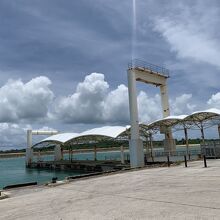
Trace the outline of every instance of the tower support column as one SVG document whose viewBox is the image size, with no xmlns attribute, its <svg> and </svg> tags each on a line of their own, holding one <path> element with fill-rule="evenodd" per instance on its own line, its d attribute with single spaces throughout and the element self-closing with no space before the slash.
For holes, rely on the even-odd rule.
<svg viewBox="0 0 220 220">
<path fill-rule="evenodd" d="M 163 118 L 168 117 L 170 115 L 169 104 L 168 95 L 167 86 L 168 85 L 164 84 L 160 86 L 161 102 L 162 110 L 163 114 Z M 169 128 L 166 128 L 165 133 L 164 147 L 164 151 L 167 152 L 171 153 L 175 151 L 176 151 L 176 147 L 175 140 L 173 138 L 171 128 L 167 127 Z"/>
<path fill-rule="evenodd" d="M 139 136 L 139 131 L 138 112 L 137 101 L 136 82 L 136 77 L 134 72 L 130 69 L 129 69 L 127 73 L 128 75 L 128 80 L 129 100 L 130 115 L 131 129 L 131 138 L 129 142 L 130 158 L 130 163 L 131 167 L 135 168 L 136 167 L 143 167 L 144 165 L 144 161 L 143 142 Z"/>
</svg>

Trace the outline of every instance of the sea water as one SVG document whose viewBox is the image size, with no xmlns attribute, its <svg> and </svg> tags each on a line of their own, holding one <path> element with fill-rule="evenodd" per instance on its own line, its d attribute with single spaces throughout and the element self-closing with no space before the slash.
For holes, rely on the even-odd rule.
<svg viewBox="0 0 220 220">
<path fill-rule="evenodd" d="M 82 174 L 79 172 L 68 171 L 37 169 L 30 169 L 25 167 L 25 157 L 17 157 L 15 158 L 0 158 L 0 189 L 8 185 L 17 184 L 28 182 L 38 182 L 38 184 L 41 184 L 49 182 L 53 177 L 57 177 L 59 181 L 65 179 L 65 177 L 70 176 L 74 176 Z M 100 160 L 120 160 L 120 152 L 98 152 L 97 155 L 97 159 Z M 93 160 L 94 158 L 94 153 L 90 152 L 92 153 L 84 153 L 74 154 L 73 157 L 74 160 Z M 46 156 L 42 156 L 41 159 L 45 161 L 52 160 L 54 159 L 54 156 L 50 155 Z M 65 156 L 64 154 L 64 159 L 69 159 L 69 155 L 67 153 Z M 126 151 L 125 154 L 126 156 Z"/>
<path fill-rule="evenodd" d="M 18 157 L 16 158 L 0 158 L 0 189 L 8 185 L 35 181 L 41 184 L 51 181 L 52 177 L 56 177 L 61 180 L 68 176 L 74 176 L 82 174 L 78 172 L 68 171 L 37 169 L 29 169 L 25 167 L 25 157 Z M 113 151 L 109 152 L 97 152 L 97 160 L 120 160 L 121 153 L 118 151 Z M 93 151 L 88 153 L 81 153 L 73 154 L 72 160 L 94 160 L 94 155 Z M 51 155 L 41 156 L 41 160 L 46 161 L 53 160 L 55 156 Z M 200 145 L 189 148 L 191 152 L 196 151 L 196 153 L 200 151 Z M 177 146 L 177 152 L 186 152 L 186 147 Z M 160 154 L 158 153 L 163 152 L 163 148 L 155 148 L 154 151 L 155 154 Z M 179 160 L 183 160 L 183 157 L 176 157 L 171 159 Z M 70 155 L 64 154 L 64 159 L 68 160 Z M 126 149 L 124 153 L 126 159 L 129 153 Z M 162 160 L 166 157 L 158 157 L 158 161 Z M 37 157 L 34 158 L 37 160 Z"/>
</svg>

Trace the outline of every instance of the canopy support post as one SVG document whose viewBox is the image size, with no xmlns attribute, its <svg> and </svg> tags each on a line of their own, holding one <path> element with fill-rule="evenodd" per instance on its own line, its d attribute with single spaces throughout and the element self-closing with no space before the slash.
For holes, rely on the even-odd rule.
<svg viewBox="0 0 220 220">
<path fill-rule="evenodd" d="M 188 132 L 186 127 L 184 125 L 184 130 L 186 145 L 187 155 L 189 155 L 189 147 L 188 136 Z"/>
<path fill-rule="evenodd" d="M 219 140 L 220 138 L 220 124 L 218 124 L 218 128 Z"/>
<path fill-rule="evenodd" d="M 204 128 L 202 124 L 201 123 L 201 127 L 200 131 L 201 129 L 201 134 L 202 142 L 204 145 L 205 139 L 204 132 Z"/>
</svg>

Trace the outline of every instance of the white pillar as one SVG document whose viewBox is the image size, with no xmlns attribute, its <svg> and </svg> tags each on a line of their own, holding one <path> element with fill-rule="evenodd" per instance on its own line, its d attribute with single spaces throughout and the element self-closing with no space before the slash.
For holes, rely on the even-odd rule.
<svg viewBox="0 0 220 220">
<path fill-rule="evenodd" d="M 128 75 L 128 82 L 129 102 L 130 115 L 131 129 L 131 138 L 129 141 L 130 159 L 130 163 L 131 167 L 135 168 L 136 167 L 143 167 L 144 165 L 144 160 L 143 143 L 139 136 L 139 130 L 138 115 L 137 100 L 136 85 L 136 81 L 135 72 L 133 72 L 130 68 L 127 73 Z"/>
<path fill-rule="evenodd" d="M 131 128 L 131 139 L 138 139 L 139 137 L 139 130 L 138 113 L 137 101 L 136 84 L 136 79 L 135 74 L 132 70 L 128 70 L 128 81 L 129 99 L 130 116 Z"/>
<path fill-rule="evenodd" d="M 120 146 L 121 154 L 121 163 L 124 164 L 125 163 L 124 156 L 124 149 L 123 145 Z"/>
<path fill-rule="evenodd" d="M 32 141 L 32 130 L 27 130 L 27 142 L 26 155 L 25 158 L 27 167 L 33 160 L 33 156 Z"/>
<path fill-rule="evenodd" d="M 31 148 L 26 148 L 26 155 L 25 159 L 26 163 L 27 166 L 32 163 L 33 159 L 33 149 Z"/>
<path fill-rule="evenodd" d="M 167 87 L 166 85 L 161 85 L 160 88 L 161 98 L 161 102 L 163 114 L 163 118 L 168 117 L 170 114 L 169 103 Z M 164 150 L 170 152 L 175 151 L 176 149 L 175 142 L 173 138 L 171 128 L 167 128 L 165 132 Z"/>
<path fill-rule="evenodd" d="M 27 148 L 31 148 L 32 146 L 32 130 L 27 130 Z"/>
<path fill-rule="evenodd" d="M 169 104 L 168 96 L 167 87 L 166 85 L 161 85 L 160 88 L 161 98 L 161 102 L 162 106 L 163 116 L 164 118 L 170 115 Z"/>
<path fill-rule="evenodd" d="M 55 161 L 59 161 L 62 160 L 61 146 L 60 145 L 56 145 L 54 149 L 54 159 Z"/>
</svg>

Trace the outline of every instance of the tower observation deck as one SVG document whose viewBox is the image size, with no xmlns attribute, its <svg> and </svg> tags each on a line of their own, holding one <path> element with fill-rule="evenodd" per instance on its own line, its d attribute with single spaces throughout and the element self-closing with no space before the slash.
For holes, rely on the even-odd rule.
<svg viewBox="0 0 220 220">
<path fill-rule="evenodd" d="M 163 79 L 163 78 L 165 79 L 170 78 L 170 75 L 169 70 L 163 67 L 146 62 L 141 60 L 135 59 L 128 64 L 128 70 L 132 70 L 137 72 L 138 71 L 142 72 L 148 75 L 148 81 L 146 82 L 144 81 L 143 77 L 137 78 L 136 80 L 155 85 L 156 86 L 160 86 L 161 84 L 161 82 L 157 80 L 155 80 L 155 77 Z M 150 77 L 151 73 L 153 75 Z"/>
</svg>

